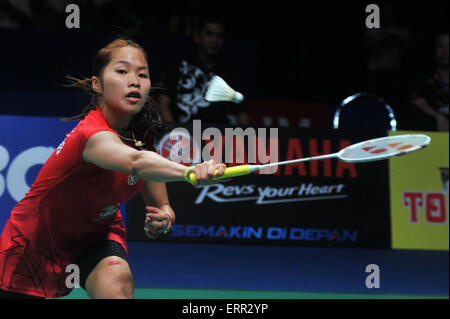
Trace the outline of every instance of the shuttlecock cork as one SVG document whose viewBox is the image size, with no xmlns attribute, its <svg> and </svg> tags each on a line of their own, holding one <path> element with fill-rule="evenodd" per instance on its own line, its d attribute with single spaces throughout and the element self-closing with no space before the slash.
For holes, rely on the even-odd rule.
<svg viewBox="0 0 450 319">
<path fill-rule="evenodd" d="M 210 102 L 229 101 L 235 103 L 241 103 L 244 98 L 242 94 L 238 92 L 233 89 L 220 77 L 216 75 L 211 79 L 209 86 L 205 95 L 205 99 Z"/>
</svg>

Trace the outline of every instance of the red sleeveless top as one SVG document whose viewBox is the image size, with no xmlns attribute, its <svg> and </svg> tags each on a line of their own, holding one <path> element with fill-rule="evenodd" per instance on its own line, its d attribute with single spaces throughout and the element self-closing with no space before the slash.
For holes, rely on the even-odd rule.
<svg viewBox="0 0 450 319">
<path fill-rule="evenodd" d="M 120 210 L 120 204 L 132 199 L 144 185 L 144 181 L 123 173 L 103 169 L 84 161 L 82 157 L 86 142 L 94 134 L 101 131 L 115 132 L 106 121 L 99 107 L 90 112 L 66 137 L 45 163 L 27 194 L 14 208 L 0 236 L 0 289 L 13 292 L 45 297 L 63 297 L 72 291 L 66 285 L 66 277 L 73 274 L 65 270 L 85 248 L 97 242 L 105 240 L 114 240 L 120 243 L 126 251 L 125 231 Z"/>
</svg>

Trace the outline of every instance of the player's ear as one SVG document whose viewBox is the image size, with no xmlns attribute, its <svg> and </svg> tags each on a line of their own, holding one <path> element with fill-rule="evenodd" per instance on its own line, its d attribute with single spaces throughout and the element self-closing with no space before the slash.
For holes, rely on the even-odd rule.
<svg viewBox="0 0 450 319">
<path fill-rule="evenodd" d="M 95 76 L 94 75 L 91 79 L 92 84 L 92 88 L 96 93 L 101 94 L 102 94 L 102 90 L 101 79 L 99 77 Z"/>
</svg>

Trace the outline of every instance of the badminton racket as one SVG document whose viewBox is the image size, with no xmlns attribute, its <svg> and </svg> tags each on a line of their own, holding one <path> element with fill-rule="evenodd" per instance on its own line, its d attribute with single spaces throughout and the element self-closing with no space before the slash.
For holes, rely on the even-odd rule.
<svg viewBox="0 0 450 319">
<path fill-rule="evenodd" d="M 277 166 L 293 164 L 307 161 L 328 159 L 333 158 L 337 158 L 342 161 L 347 162 L 359 163 L 383 160 L 413 152 L 421 149 L 429 145 L 432 139 L 429 136 L 421 134 L 406 134 L 402 135 L 392 136 L 373 139 L 361 142 L 348 146 L 336 153 L 297 159 L 279 162 L 260 165 L 242 165 L 226 168 L 223 175 L 217 177 L 213 177 L 212 180 L 218 180 L 245 175 L 267 168 Z M 194 186 L 196 182 L 195 174 L 192 166 L 185 171 L 185 179 Z"/>
</svg>

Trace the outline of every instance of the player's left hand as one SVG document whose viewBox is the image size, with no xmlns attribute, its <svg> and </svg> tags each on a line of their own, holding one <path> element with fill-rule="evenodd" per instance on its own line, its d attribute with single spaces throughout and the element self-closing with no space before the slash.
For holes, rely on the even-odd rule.
<svg viewBox="0 0 450 319">
<path fill-rule="evenodd" d="M 146 212 L 147 210 L 145 221 L 145 225 L 144 229 L 145 233 L 150 239 L 154 239 L 158 237 L 162 233 L 167 233 L 171 226 L 171 220 L 169 216 L 170 212 L 162 210 L 159 208 L 150 206 L 146 206 Z"/>
</svg>

